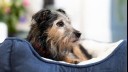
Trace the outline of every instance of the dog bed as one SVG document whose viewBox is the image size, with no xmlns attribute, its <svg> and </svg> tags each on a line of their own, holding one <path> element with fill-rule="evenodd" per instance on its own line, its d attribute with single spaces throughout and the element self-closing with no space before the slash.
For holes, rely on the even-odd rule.
<svg viewBox="0 0 128 72">
<path fill-rule="evenodd" d="M 99 48 L 93 49 L 93 46 L 92 48 L 92 50 L 86 49 L 88 50 L 90 54 L 92 54 L 94 58 L 93 58 L 90 60 L 82 62 L 78 64 L 70 64 L 65 62 L 59 61 L 54 61 L 49 59 L 43 58 L 34 50 L 30 43 L 23 39 L 15 38 L 7 38 L 4 42 L 0 44 L 0 72 L 127 72 L 127 40 L 122 40 L 118 42 L 110 44 L 111 47 L 108 46 L 110 45 L 105 45 L 107 46 L 100 49 Z M 105 46 L 103 42 L 103 46 L 101 42 L 101 47 L 104 46 Z M 92 45 L 89 46 L 91 46 L 93 45 L 93 42 L 93 41 L 90 42 Z M 94 46 L 98 45 L 94 42 L 95 45 Z M 85 42 L 86 44 L 88 43 L 86 42 Z M 95 51 L 97 52 L 94 52 Z"/>
</svg>

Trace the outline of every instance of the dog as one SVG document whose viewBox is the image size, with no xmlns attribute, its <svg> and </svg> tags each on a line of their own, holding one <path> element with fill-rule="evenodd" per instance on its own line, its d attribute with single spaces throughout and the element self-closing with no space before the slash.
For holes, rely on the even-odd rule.
<svg viewBox="0 0 128 72">
<path fill-rule="evenodd" d="M 43 9 L 33 15 L 32 18 L 32 23 L 30 31 L 27 37 L 27 39 L 32 45 L 39 55 L 43 57 L 58 61 L 64 61 L 70 63 L 76 64 L 82 61 L 85 61 L 92 58 L 92 57 L 86 50 L 79 42 L 81 34 L 78 30 L 74 29 L 71 24 L 71 21 L 66 12 L 62 9 L 53 10 L 47 9 Z"/>
</svg>

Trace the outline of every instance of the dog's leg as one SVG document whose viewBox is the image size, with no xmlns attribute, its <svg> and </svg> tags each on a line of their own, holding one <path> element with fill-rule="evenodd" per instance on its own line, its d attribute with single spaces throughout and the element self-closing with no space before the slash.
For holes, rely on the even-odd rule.
<svg viewBox="0 0 128 72">
<path fill-rule="evenodd" d="M 76 46 L 73 48 L 73 53 L 76 57 L 82 61 L 86 61 L 86 60 L 90 59 L 89 55 L 85 49 L 80 45 Z"/>
<path fill-rule="evenodd" d="M 74 59 L 70 57 L 66 56 L 64 59 L 64 61 L 69 63 L 78 64 L 80 62 L 82 62 L 78 59 Z"/>
</svg>

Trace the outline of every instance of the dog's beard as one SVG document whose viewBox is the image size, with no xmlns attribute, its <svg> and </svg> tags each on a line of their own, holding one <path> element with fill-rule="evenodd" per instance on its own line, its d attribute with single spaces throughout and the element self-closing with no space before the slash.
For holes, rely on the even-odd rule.
<svg viewBox="0 0 128 72">
<path fill-rule="evenodd" d="M 60 36 L 60 37 L 55 37 L 56 38 L 48 37 L 47 42 L 49 44 L 50 47 L 49 47 L 49 50 L 53 58 L 53 59 L 58 59 L 58 60 L 61 60 L 60 58 L 64 58 L 64 56 L 65 56 L 69 54 L 69 52 L 71 52 L 72 49 L 73 47 L 74 43 L 76 44 L 75 42 L 72 41 L 72 39 L 71 39 L 71 35 L 68 36 Z M 64 60 L 62 59 L 62 60 Z"/>
</svg>

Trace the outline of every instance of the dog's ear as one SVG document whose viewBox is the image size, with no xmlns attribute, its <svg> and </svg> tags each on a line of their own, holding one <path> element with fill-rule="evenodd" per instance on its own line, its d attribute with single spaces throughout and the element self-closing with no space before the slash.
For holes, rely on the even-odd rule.
<svg viewBox="0 0 128 72">
<path fill-rule="evenodd" d="M 49 14 L 51 14 L 51 11 L 49 10 L 42 10 L 36 13 L 36 14 L 32 16 L 32 20 L 33 19 L 39 24 L 44 21 L 46 21 Z"/>
<path fill-rule="evenodd" d="M 62 13 L 65 14 L 67 13 L 62 9 L 57 9 L 57 11 Z"/>
</svg>

